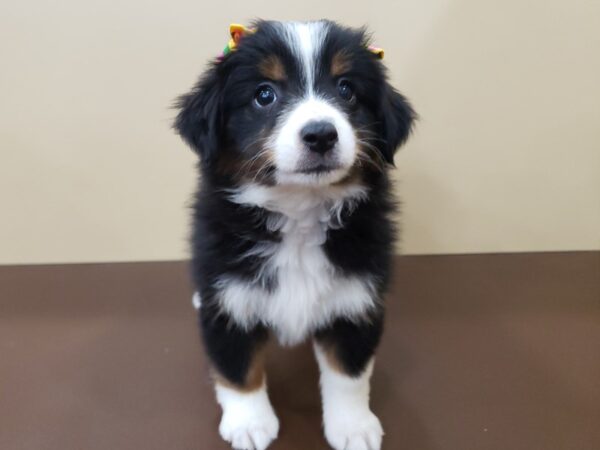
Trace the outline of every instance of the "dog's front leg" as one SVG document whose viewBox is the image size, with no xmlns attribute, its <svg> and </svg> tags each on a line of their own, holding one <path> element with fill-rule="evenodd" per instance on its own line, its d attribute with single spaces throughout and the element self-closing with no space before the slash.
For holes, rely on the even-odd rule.
<svg viewBox="0 0 600 450">
<path fill-rule="evenodd" d="M 250 330 L 245 330 L 231 322 L 230 318 L 207 305 L 203 304 L 199 311 L 199 319 L 204 342 L 214 370 L 216 397 L 223 411 L 219 429 L 220 436 L 238 450 L 265 450 L 277 436 L 279 428 L 279 422 L 268 398 L 263 364 L 265 345 L 269 334 L 263 327 L 258 326 Z"/>
<path fill-rule="evenodd" d="M 382 441 L 383 431 L 379 420 L 369 408 L 370 381 L 374 360 L 374 354 L 381 332 L 381 324 L 379 320 L 361 325 L 338 319 L 329 329 L 318 332 L 315 337 L 314 348 L 320 371 L 320 381 L 323 411 L 323 422 L 326 439 L 335 450 L 380 450 Z"/>
</svg>

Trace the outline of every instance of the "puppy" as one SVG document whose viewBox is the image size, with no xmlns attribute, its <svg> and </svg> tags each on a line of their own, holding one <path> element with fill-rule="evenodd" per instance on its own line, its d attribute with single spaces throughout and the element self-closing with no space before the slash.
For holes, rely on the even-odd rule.
<svg viewBox="0 0 600 450">
<path fill-rule="evenodd" d="M 395 232 L 391 217 L 394 211 L 388 174 L 395 152 L 410 134 L 415 114 L 408 101 L 388 84 L 379 53 L 370 48 L 364 31 L 342 27 L 330 21 L 302 22 L 259 21 L 242 35 L 237 33 L 228 53 L 212 64 L 189 93 L 179 98 L 175 129 L 200 157 L 200 186 L 193 209 L 192 268 L 202 337 L 215 374 L 216 396 L 223 412 L 218 432 L 236 449 L 263 450 L 278 436 L 279 422 L 269 401 L 263 364 L 265 343 L 273 335 L 283 345 L 294 345 L 311 337 L 319 367 L 325 438 L 335 450 L 380 449 L 383 432 L 379 421 L 369 408 L 369 381 L 383 323 L 383 295 L 388 281 Z"/>
</svg>

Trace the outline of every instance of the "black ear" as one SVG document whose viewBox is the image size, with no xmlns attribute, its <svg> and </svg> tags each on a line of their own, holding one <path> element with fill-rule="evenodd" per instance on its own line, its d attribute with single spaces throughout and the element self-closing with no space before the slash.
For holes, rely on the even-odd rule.
<svg viewBox="0 0 600 450">
<path fill-rule="evenodd" d="M 407 139 L 411 132 L 413 124 L 417 116 L 407 99 L 386 82 L 382 97 L 380 112 L 380 122 L 382 127 L 381 132 L 383 141 L 382 144 L 382 152 L 385 159 L 389 164 L 394 164 L 394 155 L 396 151 Z"/>
<path fill-rule="evenodd" d="M 219 80 L 216 67 L 211 67 L 203 76 L 190 92 L 180 97 L 174 105 L 179 111 L 174 123 L 174 127 L 180 135 L 191 148 L 199 154 L 204 162 L 210 162 L 214 157 L 219 147 L 221 132 L 220 108 L 221 98 Z"/>
</svg>

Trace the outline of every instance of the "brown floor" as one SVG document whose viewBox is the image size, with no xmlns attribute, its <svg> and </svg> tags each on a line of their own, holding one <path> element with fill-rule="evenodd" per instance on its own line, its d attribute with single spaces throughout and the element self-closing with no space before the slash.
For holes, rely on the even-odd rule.
<svg viewBox="0 0 600 450">
<path fill-rule="evenodd" d="M 388 300 L 387 328 L 374 373 L 372 403 L 386 430 L 384 449 L 431 450 L 600 450 L 600 252 L 585 253 L 402 257 L 397 260 L 394 284 Z M 0 450 L 131 450 L 227 449 L 217 436 L 218 413 L 197 334 L 185 264 L 177 262 L 157 263 L 0 267 Z M 292 350 L 276 350 L 270 355 L 269 370 L 270 391 L 283 427 L 273 449 L 327 449 L 321 434 L 316 366 L 306 345 Z"/>
</svg>

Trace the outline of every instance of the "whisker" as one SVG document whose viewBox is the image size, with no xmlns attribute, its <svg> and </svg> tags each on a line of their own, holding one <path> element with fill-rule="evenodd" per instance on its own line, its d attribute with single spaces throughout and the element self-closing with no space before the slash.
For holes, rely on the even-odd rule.
<svg viewBox="0 0 600 450">
<path fill-rule="evenodd" d="M 383 172 L 386 166 L 386 163 L 383 157 L 380 153 L 378 149 L 367 140 L 363 139 L 359 139 L 358 142 L 360 146 L 363 151 L 358 153 L 358 160 L 369 164 L 377 170 Z"/>
</svg>

